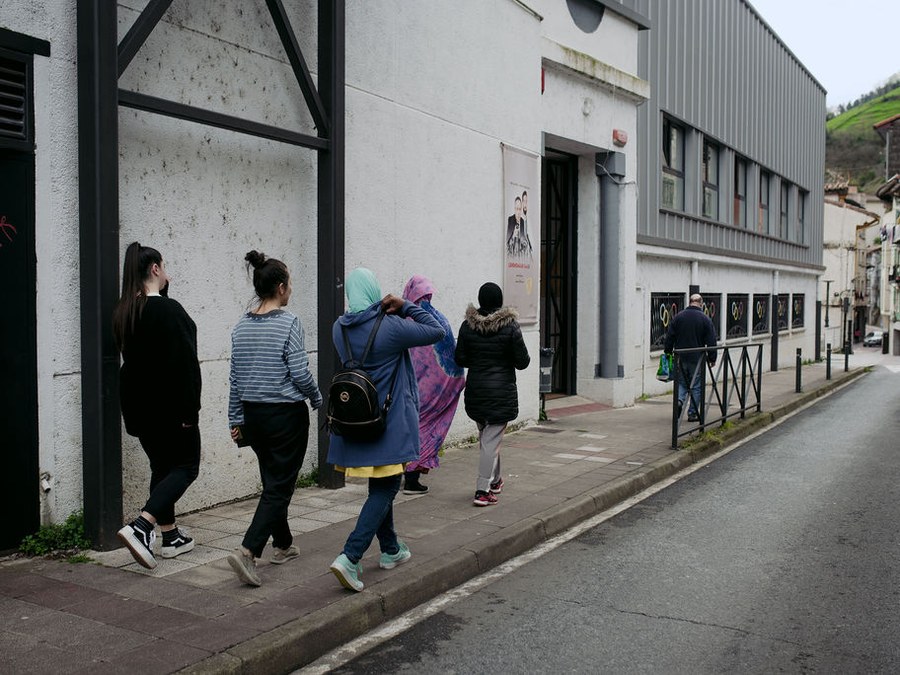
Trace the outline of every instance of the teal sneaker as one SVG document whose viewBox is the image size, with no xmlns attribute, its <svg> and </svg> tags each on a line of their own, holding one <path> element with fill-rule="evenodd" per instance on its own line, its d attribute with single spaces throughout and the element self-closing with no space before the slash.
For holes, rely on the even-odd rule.
<svg viewBox="0 0 900 675">
<path fill-rule="evenodd" d="M 364 587 L 364 583 L 358 578 L 362 571 L 362 567 L 360 563 L 352 563 L 346 555 L 342 553 L 334 560 L 330 567 L 331 571 L 345 588 L 356 591 L 361 591 Z"/>
<path fill-rule="evenodd" d="M 407 545 L 398 539 L 398 544 L 399 548 L 398 552 L 394 554 L 390 554 L 382 552 L 380 558 L 379 567 L 383 569 L 392 569 L 398 565 L 407 562 L 411 557 L 411 553 Z"/>
</svg>

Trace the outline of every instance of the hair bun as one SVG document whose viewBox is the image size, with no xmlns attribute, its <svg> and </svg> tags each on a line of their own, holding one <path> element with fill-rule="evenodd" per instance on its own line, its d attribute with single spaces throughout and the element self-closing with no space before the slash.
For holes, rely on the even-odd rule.
<svg viewBox="0 0 900 675">
<path fill-rule="evenodd" d="M 260 268 L 264 264 L 266 260 L 266 256 L 263 254 L 255 250 L 246 253 L 245 260 L 256 269 Z"/>
</svg>

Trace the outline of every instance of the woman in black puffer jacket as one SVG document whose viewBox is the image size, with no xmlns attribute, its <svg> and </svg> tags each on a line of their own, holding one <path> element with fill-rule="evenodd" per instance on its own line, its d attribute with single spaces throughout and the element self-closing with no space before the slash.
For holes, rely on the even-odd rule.
<svg viewBox="0 0 900 675">
<path fill-rule="evenodd" d="M 485 506 L 496 504 L 503 485 L 500 469 L 500 445 L 507 423 L 518 417 L 518 400 L 515 369 L 522 370 L 529 365 L 530 359 L 514 309 L 503 306 L 503 294 L 499 286 L 489 282 L 481 286 L 478 294 L 479 308 L 469 305 L 465 321 L 460 327 L 455 354 L 457 365 L 468 368 L 464 395 L 465 409 L 469 417 L 476 422 L 479 432 L 480 459 L 474 506 Z"/>
</svg>

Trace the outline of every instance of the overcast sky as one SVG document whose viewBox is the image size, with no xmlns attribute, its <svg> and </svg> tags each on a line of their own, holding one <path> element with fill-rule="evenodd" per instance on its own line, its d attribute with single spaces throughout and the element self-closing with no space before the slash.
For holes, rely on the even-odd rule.
<svg viewBox="0 0 900 675">
<path fill-rule="evenodd" d="M 900 0 L 855 0 L 843 3 L 831 3 L 821 0 L 748 0 L 758 12 L 827 91 L 827 104 L 829 108 L 848 103 L 882 84 L 892 75 L 900 70 L 898 19 L 900 15 Z"/>
</svg>

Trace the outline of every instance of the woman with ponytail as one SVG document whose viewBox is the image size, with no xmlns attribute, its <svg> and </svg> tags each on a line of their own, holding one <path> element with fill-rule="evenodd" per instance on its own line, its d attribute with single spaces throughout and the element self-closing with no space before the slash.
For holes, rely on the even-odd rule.
<svg viewBox="0 0 900 675">
<path fill-rule="evenodd" d="M 123 363 L 120 372 L 120 403 L 127 433 L 137 437 L 150 462 L 151 473 L 150 496 L 139 516 L 119 530 L 118 537 L 129 549 L 137 562 L 148 569 L 157 565 L 154 554 L 155 526 L 159 525 L 163 539 L 160 551 L 163 558 L 173 558 L 194 548 L 194 540 L 180 531 L 175 522 L 175 504 L 198 475 L 200 459 L 200 436 L 198 426 L 201 386 L 201 376 L 197 353 L 196 325 L 178 302 L 167 297 L 169 278 L 159 251 L 133 242 L 126 250 L 120 299 L 113 313 L 113 330 Z"/>
<path fill-rule="evenodd" d="M 292 293 L 290 274 L 282 261 L 270 258 L 254 250 L 245 255 L 259 302 L 256 308 L 242 316 L 233 330 L 230 375 L 230 391 L 228 417 L 232 440 L 240 445 L 250 445 L 258 460 L 263 490 L 253 518 L 240 547 L 228 557 L 229 563 L 241 581 L 252 586 L 262 585 L 255 565 L 271 537 L 273 550 L 270 562 L 280 564 L 300 555 L 288 525 L 288 509 L 307 448 L 310 422 L 307 399 L 314 410 L 322 406 L 322 397 L 310 371 L 303 329 L 297 316 L 285 310 Z"/>
</svg>

